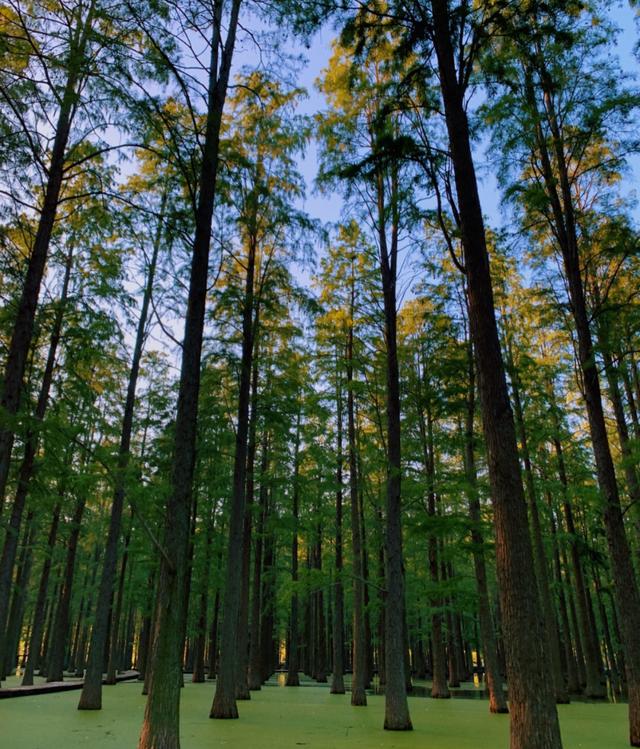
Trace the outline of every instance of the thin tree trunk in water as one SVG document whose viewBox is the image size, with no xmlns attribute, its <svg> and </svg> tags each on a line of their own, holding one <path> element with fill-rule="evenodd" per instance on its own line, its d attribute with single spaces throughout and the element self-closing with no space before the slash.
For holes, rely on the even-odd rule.
<svg viewBox="0 0 640 749">
<path fill-rule="evenodd" d="M 640 592 L 635 578 L 630 549 L 625 529 L 617 482 L 606 427 L 599 378 L 585 297 L 572 192 L 563 137 L 556 115 L 551 80 L 544 69 L 541 73 L 545 100 L 545 114 L 550 130 L 555 163 L 558 173 L 554 174 L 547 149 L 547 142 L 538 126 L 538 137 L 543 173 L 554 217 L 555 233 L 561 251 L 578 345 L 578 353 L 591 438 L 595 460 L 598 484 L 604 503 L 603 516 L 624 646 L 629 694 L 629 733 L 631 746 L 640 746 Z"/>
<path fill-rule="evenodd" d="M 33 552 L 34 534 L 36 530 L 32 508 L 27 515 L 22 543 L 22 549 L 14 583 L 15 590 L 13 596 L 7 625 L 6 638 L 7 643 L 6 656 L 4 667 L 4 675 L 12 673 L 18 661 L 18 648 L 23 620 L 26 597 L 33 559 Z"/>
<path fill-rule="evenodd" d="M 467 493 L 471 530 L 472 550 L 478 600 L 478 615 L 483 652 L 486 684 L 489 694 L 489 710 L 494 713 L 507 713 L 508 709 L 500 673 L 494 627 L 491 612 L 491 607 L 488 589 L 484 540 L 481 528 L 481 515 L 477 484 L 474 426 L 475 414 L 475 372 L 472 347 L 470 342 L 467 347 L 468 353 L 468 387 L 466 404 L 464 444 L 464 462 L 467 481 Z"/>
<path fill-rule="evenodd" d="M 298 412 L 294 452 L 293 501 L 292 513 L 293 521 L 293 529 L 291 547 L 291 574 L 293 593 L 292 591 L 288 647 L 287 645 L 287 664 L 288 668 L 286 680 L 286 686 L 299 686 L 299 673 L 298 637 L 299 621 L 298 572 L 298 531 L 299 509 L 299 490 L 298 486 L 299 466 L 300 420 L 300 412 Z"/>
<path fill-rule="evenodd" d="M 274 619 L 273 603 L 276 599 L 275 570 L 275 540 L 273 531 L 268 530 L 264 545 L 264 560 L 262 578 L 262 614 L 260 626 L 260 634 L 262 661 L 262 680 L 266 681 L 278 665 L 277 655 L 275 651 L 273 639 Z M 266 503 L 268 508 L 272 502 L 269 496 Z"/>
<path fill-rule="evenodd" d="M 542 610 L 544 627 L 548 646 L 546 650 L 549 660 L 548 666 L 555 688 L 556 703 L 565 704 L 570 701 L 566 682 L 562 670 L 556 615 L 550 590 L 546 555 L 542 533 L 526 429 L 520 389 L 521 384 L 512 353 L 511 341 L 509 339 L 507 346 L 508 367 L 510 372 L 516 423 L 519 435 L 525 475 L 525 492 L 528 497 L 533 537 L 534 560 L 536 568 L 537 587 Z"/>
<path fill-rule="evenodd" d="M 27 359 L 33 336 L 36 310 L 58 208 L 64 173 L 65 158 L 71 127 L 77 108 L 77 92 L 81 84 L 83 59 L 85 54 L 94 18 L 95 2 L 91 1 L 84 19 L 79 19 L 71 39 L 67 64 L 68 73 L 61 99 L 47 174 L 47 180 L 40 215 L 32 249 L 30 253 L 7 356 L 0 400 L 0 412 L 4 418 L 12 419 L 18 412 Z M 13 423 L 5 424 L 0 427 L 0 515 L 3 508 L 14 437 Z M 0 617 L 0 630 L 4 628 L 4 620 Z"/>
<path fill-rule="evenodd" d="M 70 526 L 70 536 L 68 541 L 66 561 L 61 593 L 54 623 L 47 670 L 47 682 L 63 681 L 63 670 L 69 626 L 69 620 L 71 597 L 78 543 L 81 528 L 81 524 L 86 502 L 86 497 L 82 495 L 76 502 Z"/>
<path fill-rule="evenodd" d="M 88 665 L 78 706 L 79 710 L 99 710 L 102 705 L 102 683 L 104 654 L 109 638 L 109 615 L 115 579 L 123 511 L 126 495 L 127 470 L 130 460 L 130 450 L 134 416 L 137 384 L 145 339 L 146 326 L 153 288 L 157 260 L 162 238 L 167 195 L 166 191 L 162 194 L 158 223 L 140 311 L 129 377 L 121 431 L 114 491 L 108 532 L 89 652 Z"/>
<path fill-rule="evenodd" d="M 558 749 L 562 746 L 553 686 L 545 671 L 544 640 L 532 591 L 536 586 L 525 499 L 520 471 L 514 422 L 509 399 L 497 328 L 484 226 L 470 142 L 468 122 L 464 106 L 464 85 L 459 82 L 455 67 L 450 12 L 446 0 L 430 0 L 433 13 L 434 41 L 454 172 L 466 268 L 471 334 L 476 360 L 489 474 L 493 500 L 497 563 L 503 633 L 506 648 L 512 749 Z"/>
<path fill-rule="evenodd" d="M 267 504 L 268 500 L 267 477 L 269 462 L 269 445 L 268 434 L 265 429 L 262 439 L 261 451 L 258 525 L 256 535 L 254 551 L 253 581 L 251 607 L 250 655 L 249 660 L 249 674 L 248 681 L 250 690 L 260 690 L 263 678 L 265 654 L 262 649 L 261 626 L 261 617 L 265 615 L 262 609 L 262 579 L 264 538 L 265 534 L 268 508 Z"/>
<path fill-rule="evenodd" d="M 570 693 L 577 693 L 581 691 L 577 661 L 572 646 L 572 636 L 562 575 L 562 569 L 558 547 L 557 530 L 551 493 L 547 491 L 547 500 L 551 525 L 551 534 L 553 550 L 554 571 L 558 593 L 563 634 L 563 644 L 565 648 L 568 680 L 568 689 Z"/>
<path fill-rule="evenodd" d="M 52 562 L 52 556 L 56 541 L 59 524 L 61 506 L 59 500 L 54 507 L 47 543 L 46 555 L 43 564 L 34 612 L 34 622 L 29 641 L 28 656 L 22 681 L 22 686 L 32 686 L 36 662 L 39 656 L 42 639 L 47 592 Z"/>
<path fill-rule="evenodd" d="M 405 608 L 401 516 L 401 429 L 397 334 L 397 306 L 396 291 L 399 219 L 397 166 L 392 165 L 389 205 L 386 204 L 385 183 L 383 173 L 379 168 L 376 175 L 377 212 L 380 271 L 383 292 L 385 353 L 387 438 L 386 515 L 385 543 L 386 547 L 386 586 L 387 594 L 385 648 L 386 665 L 385 706 L 384 729 L 389 730 L 412 730 L 407 699 L 405 666 L 404 615 Z M 387 240 L 387 211 L 391 208 L 391 238 Z"/>
<path fill-rule="evenodd" d="M 125 581 L 127 569 L 129 552 L 129 547 L 131 536 L 133 520 L 133 512 L 132 510 L 130 524 L 125 539 L 120 571 L 118 587 L 116 595 L 116 601 L 111 624 L 110 642 L 108 648 L 107 671 L 105 683 L 109 685 L 116 685 L 116 673 L 119 641 L 118 636 L 118 631 L 121 621 Z"/>
<path fill-rule="evenodd" d="M 219 650 L 218 645 L 219 618 L 220 612 L 220 588 L 217 588 L 214 600 L 214 609 L 209 639 L 208 679 L 213 680 L 217 674 Z"/>
<path fill-rule="evenodd" d="M 355 706 L 365 706 L 367 702 L 365 687 L 366 653 L 365 648 L 364 609 L 364 580 L 362 560 L 362 534 L 359 507 L 354 397 L 353 356 L 353 321 L 355 301 L 355 281 L 352 273 L 350 281 L 351 285 L 350 314 L 346 353 L 348 437 L 349 476 L 353 569 L 353 655 L 351 689 L 351 704 Z"/>
<path fill-rule="evenodd" d="M 344 603 L 343 570 L 342 522 L 343 512 L 343 431 L 342 398 L 341 375 L 339 368 L 339 356 L 336 356 L 336 415 L 337 421 L 336 468 L 335 531 L 335 572 L 332 639 L 332 676 L 330 694 L 345 694 L 344 677 Z"/>
<path fill-rule="evenodd" d="M 37 470 L 36 457 L 39 445 L 39 435 L 36 427 L 28 432 L 22 461 L 19 472 L 17 488 L 0 560 L 0 663 L 2 663 L 5 649 L 5 624 L 8 611 L 8 605 L 11 581 L 17 548 L 17 541 L 24 509 L 31 485 Z M 65 271 L 60 296 L 54 318 L 43 377 L 34 414 L 36 422 L 42 423 L 47 409 L 66 306 L 73 259 L 73 247 L 70 246 L 66 258 Z"/>
<path fill-rule="evenodd" d="M 205 649 L 207 630 L 206 630 L 211 557 L 215 517 L 215 507 L 211 506 L 206 524 L 205 557 L 202 581 L 200 585 L 198 618 L 196 629 L 194 652 L 194 663 L 192 677 L 192 683 L 201 683 L 205 681 Z"/>
<path fill-rule="evenodd" d="M 218 173 L 220 131 L 230 72 L 241 0 L 232 0 L 226 40 L 222 46 L 220 34 L 222 3 L 218 1 L 214 6 L 216 19 L 213 25 L 208 90 L 208 107 L 200 172 L 191 267 L 176 421 L 171 490 L 166 506 L 164 545 L 159 571 L 157 620 L 152 653 L 151 682 L 138 749 L 179 749 L 179 705 L 182 680 L 181 663 L 184 628 L 184 597 L 187 575 L 187 557 L 194 472 L 202 345 L 206 300 L 212 220 Z M 218 55 L 221 47 L 220 68 L 218 72 Z"/>
<path fill-rule="evenodd" d="M 241 599 L 238 620 L 238 626 L 236 700 L 247 700 L 251 698 L 248 680 L 249 606 L 251 555 L 251 544 L 253 517 L 255 455 L 256 451 L 258 370 L 258 351 L 253 357 L 250 395 L 251 409 L 249 420 L 249 432 L 247 461 L 245 514 L 243 534 Z M 253 322 L 254 340 L 257 339 L 259 319 L 257 311 Z"/>
<path fill-rule="evenodd" d="M 578 607 L 580 614 L 579 620 L 581 628 L 581 642 L 583 647 L 586 683 L 584 691 L 586 696 L 592 699 L 601 699 L 606 696 L 605 679 L 599 655 L 599 648 L 596 635 L 591 625 L 588 607 L 588 593 L 579 552 L 578 539 L 573 516 L 573 512 L 568 493 L 568 484 L 564 462 L 562 447 L 558 437 L 554 435 L 554 445 L 558 463 L 558 469 L 560 481 L 562 487 L 564 515 L 568 533 L 570 538 L 570 549 L 575 582 Z"/>
<path fill-rule="evenodd" d="M 447 699 L 451 697 L 447 682 L 445 647 L 442 624 L 442 610 L 443 602 L 439 593 L 431 602 L 433 609 L 431 616 L 432 685 L 430 697 L 438 699 Z M 420 430 L 422 436 L 427 489 L 427 512 L 432 524 L 435 524 L 436 512 L 435 476 L 435 460 L 433 438 L 433 424 L 430 401 L 427 397 L 425 405 L 427 409 L 427 419 L 425 424 L 422 409 L 420 413 Z M 438 558 L 438 538 L 433 529 L 428 536 L 428 553 L 429 571 L 431 582 L 436 590 L 441 586 L 440 580 Z"/>
<path fill-rule="evenodd" d="M 96 546 L 92 563 L 90 586 L 90 592 L 86 600 L 85 613 L 85 622 L 83 623 L 81 639 L 77 649 L 75 669 L 76 676 L 83 677 L 86 665 L 86 648 L 89 632 L 89 620 L 91 616 L 93 603 L 93 597 L 92 593 L 95 583 L 98 571 L 100 552 L 100 548 Z"/>
<path fill-rule="evenodd" d="M 242 347 L 233 482 L 225 585 L 220 658 L 215 694 L 210 713 L 210 718 L 225 719 L 234 719 L 238 717 L 236 701 L 238 642 L 238 625 L 243 594 L 242 589 L 243 577 L 248 574 L 248 565 L 243 564 L 243 542 L 246 518 L 246 488 L 249 418 L 252 365 L 254 351 L 255 329 L 253 318 L 254 306 L 254 279 L 256 255 L 255 234 L 250 233 L 243 307 L 242 332 Z"/>
</svg>

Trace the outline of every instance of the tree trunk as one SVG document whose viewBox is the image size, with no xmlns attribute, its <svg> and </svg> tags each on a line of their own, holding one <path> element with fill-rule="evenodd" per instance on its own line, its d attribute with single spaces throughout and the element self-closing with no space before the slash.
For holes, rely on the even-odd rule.
<svg viewBox="0 0 640 749">
<path fill-rule="evenodd" d="M 477 484 L 477 474 L 475 456 L 474 422 L 475 418 L 475 372 L 472 347 L 470 342 L 467 347 L 468 357 L 468 387 L 466 403 L 464 443 L 464 462 L 467 481 L 467 493 L 471 530 L 472 550 L 478 600 L 478 615 L 484 660 L 485 679 L 489 695 L 489 710 L 494 713 L 508 713 L 508 708 L 502 685 L 502 677 L 500 673 L 494 626 L 492 619 L 487 579 L 484 539 L 481 529 L 481 515 Z"/>
<path fill-rule="evenodd" d="M 67 545 L 67 553 L 61 594 L 58 603 L 53 629 L 47 669 L 47 682 L 63 681 L 63 670 L 68 636 L 72 586 L 73 584 L 78 543 L 81 527 L 81 523 L 87 498 L 82 494 L 76 501 L 73 515 L 70 525 L 70 535 Z"/>
<path fill-rule="evenodd" d="M 381 278 L 384 298 L 384 324 L 386 379 L 387 457 L 386 498 L 386 578 L 387 600 L 385 646 L 386 665 L 385 706 L 384 728 L 388 730 L 412 730 L 406 692 L 406 680 L 404 658 L 404 583 L 401 517 L 401 427 L 397 335 L 396 289 L 399 221 L 398 210 L 398 177 L 396 167 L 392 165 L 390 205 L 392 215 L 391 224 L 391 241 L 387 243 L 384 180 L 381 170 L 377 174 L 377 212 Z"/>
<path fill-rule="evenodd" d="M 345 694 L 344 677 L 344 608 L 343 563 L 342 527 L 343 505 L 343 415 L 341 377 L 339 366 L 339 356 L 336 356 L 336 417 L 337 421 L 336 464 L 336 482 L 337 486 L 335 504 L 335 572 L 332 639 L 332 676 L 330 694 Z"/>
<path fill-rule="evenodd" d="M 244 536 L 246 519 L 246 489 L 249 417 L 252 366 L 256 331 L 253 318 L 254 306 L 254 283 L 256 252 L 255 235 L 250 233 L 248 251 L 242 325 L 242 348 L 234 468 L 224 600 L 220 660 L 215 694 L 210 713 L 210 718 L 233 719 L 238 717 L 236 701 L 238 642 L 238 628 L 241 604 L 246 597 L 242 591 L 243 580 L 248 574 L 248 565 L 243 563 Z M 243 652 L 243 662 L 247 661 Z"/>
<path fill-rule="evenodd" d="M 562 670 L 556 614 L 550 590 L 546 555 L 542 533 L 526 429 L 524 419 L 524 413 L 521 396 L 521 384 L 515 364 L 510 339 L 507 343 L 507 359 L 510 372 L 517 430 L 519 434 L 525 477 L 525 492 L 528 499 L 533 536 L 534 561 L 536 566 L 537 587 L 542 611 L 544 628 L 548 646 L 546 650 L 549 657 L 548 667 L 555 687 L 556 703 L 566 704 L 570 701 L 566 682 Z"/>
<path fill-rule="evenodd" d="M 432 0 L 435 48 L 453 165 L 466 268 L 471 334 L 476 360 L 496 533 L 496 551 L 503 633 L 506 648 L 512 749 L 560 749 L 561 740 L 553 686 L 545 671 L 544 640 L 532 591 L 536 586 L 524 493 L 520 472 L 515 428 L 508 393 L 497 328 L 484 226 L 470 142 L 468 122 L 464 106 L 464 86 L 459 83 L 455 67 L 450 13 L 446 0 Z"/>
<path fill-rule="evenodd" d="M 264 601 L 262 601 L 262 589 L 263 551 L 268 509 L 268 499 L 267 476 L 269 465 L 269 444 L 268 435 L 265 429 L 262 439 L 261 455 L 258 526 L 255 539 L 254 554 L 253 581 L 251 607 L 250 653 L 249 664 L 249 690 L 260 690 L 263 678 L 265 654 L 262 649 L 261 628 L 261 619 L 264 614 Z"/>
<path fill-rule="evenodd" d="M 355 301 L 355 281 L 352 273 L 350 281 L 351 285 L 350 314 L 346 351 L 348 438 L 350 507 L 351 512 L 353 595 L 353 653 L 351 691 L 351 704 L 355 706 L 365 706 L 367 702 L 365 687 L 366 658 L 364 618 L 364 577 L 362 559 L 362 533 L 359 508 L 354 395 L 353 356 L 353 320 Z"/>
<path fill-rule="evenodd" d="M 166 189 L 162 195 L 158 223 L 141 306 L 131 364 L 121 430 L 114 491 L 108 532 L 89 652 L 88 665 L 78 706 L 79 710 L 99 710 L 102 705 L 102 685 L 104 652 L 109 640 L 109 616 L 115 579 L 123 511 L 126 495 L 127 470 L 130 462 L 130 449 L 135 407 L 137 384 L 145 339 L 147 319 L 153 288 L 157 260 L 162 238 L 167 195 Z"/>
<path fill-rule="evenodd" d="M 293 529 L 291 545 L 291 565 L 292 593 L 288 644 L 287 649 L 287 668 L 286 686 L 299 686 L 298 631 L 299 623 L 298 568 L 298 533 L 299 511 L 299 489 L 298 485 L 299 467 L 300 421 L 300 412 L 298 412 L 294 452 L 293 501 L 292 513 L 293 521 Z"/>
<path fill-rule="evenodd" d="M 181 661 L 185 618 L 184 597 L 187 575 L 187 557 L 194 474 L 201 356 L 207 289 L 212 220 L 218 173 L 220 131 L 230 72 L 241 0 L 232 0 L 226 40 L 221 45 L 220 26 L 222 3 L 215 3 L 216 20 L 213 25 L 208 90 L 208 107 L 200 171 L 190 278 L 175 431 L 175 438 L 170 495 L 167 501 L 163 552 L 161 556 L 158 587 L 158 610 L 152 657 L 151 680 L 138 749 L 179 749 L 179 705 L 182 680 Z M 218 57 L 220 46 L 222 50 L 219 72 Z"/>
</svg>

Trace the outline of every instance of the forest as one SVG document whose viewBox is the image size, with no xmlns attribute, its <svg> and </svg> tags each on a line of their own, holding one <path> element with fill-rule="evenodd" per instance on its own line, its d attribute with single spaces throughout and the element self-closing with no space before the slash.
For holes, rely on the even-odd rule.
<svg viewBox="0 0 640 749">
<path fill-rule="evenodd" d="M 566 0 L 0 0 L 0 748 L 5 749 L 276 747 L 479 749 L 621 749 L 640 744 L 640 221 L 636 190 L 640 159 L 640 3 Z"/>
</svg>

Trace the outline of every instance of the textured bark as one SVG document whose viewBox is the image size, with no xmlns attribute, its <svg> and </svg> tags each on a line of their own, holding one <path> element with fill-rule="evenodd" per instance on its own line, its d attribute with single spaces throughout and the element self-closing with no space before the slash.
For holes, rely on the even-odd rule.
<svg viewBox="0 0 640 749">
<path fill-rule="evenodd" d="M 182 680 L 181 661 L 185 623 L 184 598 L 187 575 L 187 556 L 194 473 L 201 355 L 207 290 L 209 257 L 214 200 L 217 182 L 220 131 L 230 72 L 241 0 L 232 0 L 226 40 L 222 43 L 220 32 L 222 3 L 215 3 L 216 21 L 213 25 L 208 90 L 208 107 L 200 171 L 193 246 L 176 420 L 171 489 L 166 508 L 164 539 L 164 552 L 161 556 L 158 587 L 158 604 L 150 672 L 151 680 L 138 749 L 179 749 L 179 705 Z"/>
<path fill-rule="evenodd" d="M 525 499 L 520 471 L 514 421 L 509 399 L 497 328 L 484 226 L 470 142 L 469 129 L 465 108 L 465 83 L 460 81 L 455 66 L 450 12 L 446 0 L 431 0 L 435 47 L 455 181 L 468 292 L 471 336 L 475 352 L 496 534 L 496 552 L 503 634 L 506 649 L 512 749 L 560 749 L 561 741 L 553 685 L 547 678 L 542 633 L 534 598 L 530 593 L 536 586 Z"/>
</svg>

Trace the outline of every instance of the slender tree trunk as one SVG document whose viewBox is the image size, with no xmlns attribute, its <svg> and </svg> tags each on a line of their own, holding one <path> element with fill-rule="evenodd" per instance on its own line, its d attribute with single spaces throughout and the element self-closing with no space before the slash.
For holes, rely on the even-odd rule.
<svg viewBox="0 0 640 749">
<path fill-rule="evenodd" d="M 110 641 L 108 649 L 106 684 L 112 685 L 116 684 L 116 674 L 119 642 L 118 635 L 118 630 L 121 623 L 125 582 L 126 577 L 129 553 L 129 546 L 131 537 L 133 520 L 133 511 L 130 524 L 125 538 L 115 605 L 111 626 L 111 632 Z"/>
<path fill-rule="evenodd" d="M 353 596 L 353 655 L 351 689 L 351 704 L 355 706 L 365 706 L 367 702 L 365 687 L 366 658 L 364 618 L 364 577 L 362 559 L 362 530 L 360 525 L 356 439 L 354 396 L 353 355 L 353 319 L 355 303 L 355 281 L 352 272 L 351 281 L 350 318 L 347 336 L 346 359 L 348 436 L 349 478 L 352 544 Z"/>
<path fill-rule="evenodd" d="M 431 697 L 437 699 L 447 699 L 451 697 L 447 682 L 445 647 L 443 632 L 443 619 L 442 608 L 444 603 L 439 592 L 431 601 L 432 608 L 431 622 L 432 680 Z M 425 426 L 421 411 L 420 426 L 424 447 L 424 459 L 427 482 L 427 513 L 433 525 L 436 521 L 435 462 L 433 435 L 433 423 L 430 403 L 427 396 L 426 401 L 427 417 Z M 428 535 L 428 551 L 429 571 L 431 582 L 435 590 L 439 590 L 441 585 L 439 571 L 438 548 L 438 537 L 433 529 Z"/>
<path fill-rule="evenodd" d="M 387 457 L 386 498 L 386 580 L 387 598 L 385 648 L 386 665 L 385 706 L 384 728 L 388 730 L 412 730 L 407 700 L 404 655 L 404 584 L 401 519 L 401 427 L 397 335 L 397 306 L 396 291 L 399 219 L 397 166 L 393 165 L 391 169 L 391 193 L 388 207 L 386 203 L 384 177 L 380 168 L 377 173 L 377 210 L 380 269 L 384 301 L 384 326 L 386 377 Z M 391 239 L 387 240 L 386 213 L 391 208 Z"/>
<path fill-rule="evenodd" d="M 335 504 L 335 572 L 333 618 L 332 643 L 332 677 L 330 693 L 335 694 L 345 694 L 344 677 L 344 603 L 343 570 L 342 520 L 343 512 L 343 416 L 341 375 L 339 367 L 339 356 L 336 356 L 336 417 L 337 421 L 336 450 L 336 482 L 337 486 Z"/>
<path fill-rule="evenodd" d="M 159 217 L 140 312 L 129 377 L 121 431 L 114 491 L 108 532 L 89 652 L 88 665 L 78 707 L 81 711 L 102 709 L 102 695 L 103 657 L 109 638 L 109 615 L 115 578 L 123 511 L 126 495 L 127 470 L 130 462 L 130 450 L 134 416 L 137 384 L 144 344 L 148 314 L 153 288 L 156 266 L 163 233 L 167 194 L 166 189 L 162 196 Z"/>
<path fill-rule="evenodd" d="M 520 471 L 514 422 L 509 399 L 497 328 L 484 226 L 470 142 L 468 122 L 464 106 L 464 85 L 459 82 L 455 67 L 450 12 L 446 0 L 430 0 L 433 13 L 434 41 L 454 172 L 468 289 L 471 334 L 476 360 L 496 533 L 496 551 L 503 633 L 506 648 L 512 749 L 558 749 L 562 746 L 553 687 L 545 671 L 544 640 L 532 591 L 536 586 L 525 499 Z"/>
<path fill-rule="evenodd" d="M 468 349 L 468 378 L 467 405 L 465 416 L 464 455 L 465 470 L 467 481 L 467 491 L 476 584 L 478 599 L 478 614 L 484 659 L 485 679 L 489 695 L 489 710 L 494 713 L 507 713 L 508 709 L 502 683 L 498 659 L 494 626 L 492 619 L 487 579 L 484 538 L 481 529 L 481 516 L 477 482 L 474 427 L 475 413 L 475 372 L 472 347 L 469 342 Z"/>
<path fill-rule="evenodd" d="M 183 608 L 187 573 L 187 556 L 194 473 L 201 357 L 207 288 L 212 219 L 218 172 L 220 131 L 230 72 L 241 0 L 232 0 L 226 40 L 222 45 L 220 31 L 222 3 L 218 0 L 215 5 L 216 20 L 213 25 L 208 90 L 208 107 L 200 171 L 190 278 L 176 421 L 171 487 L 166 509 L 163 553 L 161 557 L 158 587 L 158 610 L 152 655 L 151 682 L 138 749 L 179 749 L 179 707 L 182 678 L 181 663 L 185 615 Z M 221 55 L 219 71 L 218 58 L 219 51 Z"/>
<path fill-rule="evenodd" d="M 554 513 L 553 500 L 549 491 L 547 497 L 551 527 L 551 534 L 553 550 L 554 570 L 559 601 L 563 635 L 563 644 L 565 648 L 565 657 L 567 665 L 568 685 L 569 692 L 574 694 L 581 691 L 577 660 L 572 647 L 572 635 L 562 574 L 562 568 L 558 546 L 557 527 Z"/>
<path fill-rule="evenodd" d="M 246 502 L 243 535 L 241 596 L 238 619 L 237 636 L 238 641 L 236 689 L 236 699 L 247 700 L 251 698 L 248 680 L 248 665 L 249 605 L 252 527 L 253 521 L 254 477 L 256 446 L 257 415 L 258 365 L 258 355 L 257 350 L 252 363 L 251 390 L 250 394 L 251 410 L 249 421 L 249 431 L 247 461 L 246 488 Z M 257 312 L 253 324 L 254 335 L 257 339 L 258 319 Z"/>
<path fill-rule="evenodd" d="M 59 524 L 61 506 L 58 500 L 53 510 L 46 549 L 34 611 L 34 621 L 29 641 L 28 656 L 22 681 L 22 686 L 29 686 L 33 685 L 35 666 L 39 656 L 42 641 L 43 627 L 45 620 L 44 616 L 48 586 L 52 563 L 52 556 L 56 541 Z"/>
<path fill-rule="evenodd" d="M 252 366 L 256 330 L 253 319 L 254 305 L 254 281 L 256 254 L 255 232 L 250 231 L 248 251 L 242 325 L 242 348 L 233 483 L 225 586 L 220 659 L 215 694 L 210 714 L 210 718 L 233 719 L 238 717 L 236 701 L 238 642 L 238 628 L 241 604 L 244 597 L 242 591 L 243 577 L 248 574 L 248 565 L 243 564 L 246 494 L 249 416 Z"/>
<path fill-rule="evenodd" d="M 70 525 L 70 534 L 67 546 L 67 553 L 61 594 L 59 600 L 53 628 L 47 671 L 47 682 L 63 681 L 63 670 L 69 630 L 69 622 L 72 588 L 73 584 L 77 551 L 82 519 L 86 503 L 86 498 L 84 494 L 77 499 Z"/>
<path fill-rule="evenodd" d="M 215 518 L 215 507 L 211 505 L 206 524 L 205 555 L 202 577 L 199 594 L 199 606 L 194 651 L 194 664 L 192 678 L 192 683 L 201 683 L 205 681 L 205 649 L 207 629 L 207 616 L 209 585 L 211 562 L 211 555 Z"/>
<path fill-rule="evenodd" d="M 563 494 L 563 506 L 566 525 L 570 540 L 570 547 L 578 607 L 580 613 L 581 641 L 584 653 L 585 675 L 586 680 L 585 691 L 586 696 L 593 699 L 601 699 L 606 696 L 605 681 L 602 670 L 596 634 L 591 626 L 588 608 L 588 594 L 579 551 L 578 538 L 573 515 L 573 510 L 569 499 L 567 478 L 562 447 L 558 437 L 556 423 L 556 435 L 554 439 L 554 444 L 558 465 L 559 476 Z"/>
<path fill-rule="evenodd" d="M 521 383 L 516 369 L 510 340 L 507 345 L 507 359 L 510 372 L 516 423 L 524 466 L 525 486 L 525 493 L 528 499 L 532 529 L 534 558 L 539 597 L 542 611 L 544 628 L 548 646 L 546 650 L 549 657 L 549 669 L 555 688 L 556 703 L 565 704 L 570 701 L 566 682 L 562 670 L 556 614 L 550 590 L 546 555 L 542 533 L 524 416 L 521 394 Z"/>
<path fill-rule="evenodd" d="M 249 672 L 249 690 L 260 690 L 263 678 L 265 654 L 262 649 L 261 628 L 261 619 L 264 614 L 264 602 L 262 598 L 262 589 L 263 551 L 268 509 L 268 498 L 267 477 L 269 465 L 269 445 L 268 434 L 266 429 L 262 437 L 261 454 L 258 527 L 256 534 L 254 550 L 253 583 L 252 591 Z"/>
<path fill-rule="evenodd" d="M 292 591 L 288 646 L 287 647 L 287 662 L 288 670 L 286 680 L 286 686 L 299 686 L 299 669 L 298 636 L 299 620 L 298 569 L 298 533 L 299 511 L 299 455 L 300 433 L 300 412 L 298 412 L 294 452 L 293 501 L 292 513 L 293 521 L 293 529 L 291 545 L 291 567 Z"/>
</svg>

